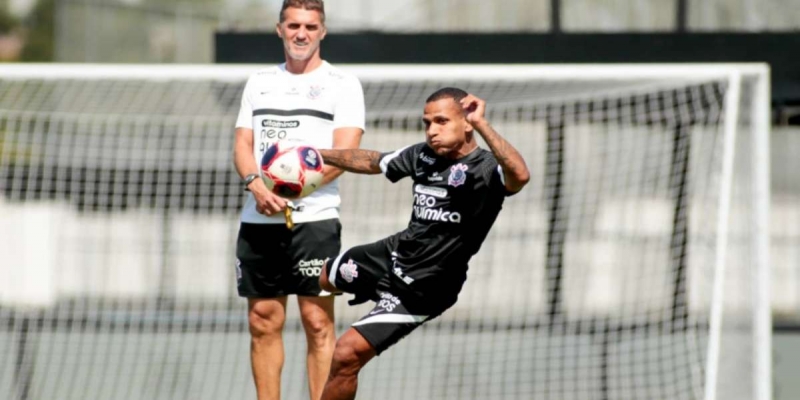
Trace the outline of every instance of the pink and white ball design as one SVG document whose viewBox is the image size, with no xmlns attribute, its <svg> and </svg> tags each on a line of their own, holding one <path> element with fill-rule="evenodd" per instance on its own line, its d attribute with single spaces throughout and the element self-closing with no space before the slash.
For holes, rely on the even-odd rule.
<svg viewBox="0 0 800 400">
<path fill-rule="evenodd" d="M 275 143 L 267 149 L 262 158 L 260 165 L 262 178 L 268 189 L 275 194 L 285 198 L 292 199 L 304 197 L 312 193 L 322 185 L 323 177 L 323 160 L 318 150 L 311 146 L 296 144 L 283 141 Z"/>
</svg>

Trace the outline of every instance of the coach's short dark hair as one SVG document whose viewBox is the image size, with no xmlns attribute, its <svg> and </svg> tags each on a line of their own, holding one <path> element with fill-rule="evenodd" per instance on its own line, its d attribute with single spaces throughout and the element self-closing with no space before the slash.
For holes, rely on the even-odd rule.
<svg viewBox="0 0 800 400">
<path fill-rule="evenodd" d="M 280 13 L 279 22 L 284 22 L 285 18 L 285 10 L 289 8 L 299 8 L 319 12 L 321 21 L 324 25 L 325 19 L 324 0 L 284 0 Z"/>
<path fill-rule="evenodd" d="M 457 103 L 458 103 L 469 94 L 462 89 L 451 87 L 446 87 L 438 90 L 431 94 L 426 100 L 426 104 L 432 102 L 447 98 L 453 99 Z"/>
</svg>

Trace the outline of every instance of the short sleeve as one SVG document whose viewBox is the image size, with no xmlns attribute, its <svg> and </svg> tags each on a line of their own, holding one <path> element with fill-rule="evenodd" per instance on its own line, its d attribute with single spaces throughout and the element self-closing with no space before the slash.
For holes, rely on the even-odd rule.
<svg viewBox="0 0 800 400">
<path fill-rule="evenodd" d="M 490 186 L 492 189 L 502 193 L 506 196 L 512 196 L 519 192 L 512 192 L 507 189 L 505 185 L 505 177 L 504 172 L 502 166 L 498 165 L 492 170 L 494 171 L 490 179 Z"/>
<path fill-rule="evenodd" d="M 243 91 L 240 108 L 237 119 L 235 127 L 238 128 L 242 128 L 253 129 L 253 108 L 252 103 L 250 99 L 250 92 L 252 76 L 247 82 Z"/>
<path fill-rule="evenodd" d="M 424 143 L 408 146 L 393 152 L 383 153 L 380 160 L 380 167 L 385 176 L 392 182 L 396 182 L 403 178 L 412 174 L 415 167 L 415 161 Z"/>
<path fill-rule="evenodd" d="M 481 178 L 486 182 L 488 187 L 491 192 L 499 193 L 505 196 L 509 196 L 515 194 L 514 192 L 510 192 L 505 186 L 505 178 L 503 170 L 492 154 L 485 161 L 480 164 L 479 171 Z"/>
<path fill-rule="evenodd" d="M 338 95 L 334 110 L 334 129 L 348 127 L 355 127 L 364 130 L 365 126 L 365 107 L 363 90 L 360 81 L 355 77 L 349 77 L 343 82 Z"/>
</svg>

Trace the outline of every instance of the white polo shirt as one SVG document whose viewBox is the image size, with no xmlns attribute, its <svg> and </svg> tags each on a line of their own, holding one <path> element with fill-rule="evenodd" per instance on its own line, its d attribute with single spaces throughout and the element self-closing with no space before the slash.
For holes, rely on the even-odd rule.
<svg viewBox="0 0 800 400">
<path fill-rule="evenodd" d="M 249 78 L 245 87 L 235 127 L 253 129 L 254 157 L 259 163 L 267 147 L 279 140 L 298 140 L 320 149 L 331 149 L 333 144 L 333 131 L 338 128 L 349 127 L 365 129 L 365 110 L 363 92 L 360 82 L 355 76 L 342 71 L 323 61 L 322 65 L 309 73 L 295 74 L 288 72 L 283 64 L 258 71 Z M 322 187 L 307 197 L 292 201 L 301 208 L 293 213 L 294 222 L 299 223 L 338 218 L 340 201 L 337 179 Z M 247 223 L 285 223 L 283 215 L 267 216 L 256 212 L 254 196 L 249 191 L 241 215 L 241 221 Z"/>
</svg>

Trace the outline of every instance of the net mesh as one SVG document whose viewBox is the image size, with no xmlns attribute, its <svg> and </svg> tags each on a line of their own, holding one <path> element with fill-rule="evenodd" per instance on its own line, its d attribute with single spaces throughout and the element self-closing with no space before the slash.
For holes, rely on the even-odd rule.
<svg viewBox="0 0 800 400">
<path fill-rule="evenodd" d="M 724 151 L 724 121 L 731 116 L 725 102 L 729 88 L 727 79 L 679 77 L 508 81 L 489 74 L 468 79 L 363 79 L 368 115 L 362 148 L 389 151 L 423 140 L 421 110 L 425 97 L 442 86 L 456 86 L 489 100 L 489 121 L 524 155 L 532 175 L 527 188 L 507 201 L 495 226 L 471 264 L 469 278 L 458 303 L 441 317 L 423 326 L 366 367 L 359 382 L 359 399 L 701 399 L 706 388 L 714 281 L 719 278 L 714 259 L 720 234 L 728 235 L 721 343 L 719 399 L 749 398 L 753 390 L 753 243 L 752 176 L 748 167 L 752 136 L 747 100 L 740 106 L 729 231 L 718 231 Z M 16 399 L 253 398 L 245 301 L 235 295 L 234 247 L 243 195 L 232 165 L 233 127 L 245 78 L 220 80 L 92 78 L 88 77 L 0 79 L 0 391 Z M 344 174 L 342 184 L 343 247 L 371 242 L 404 228 L 411 213 L 410 182 L 391 183 L 379 177 Z M 294 301 L 290 301 L 284 337 L 286 352 L 282 391 L 285 398 L 306 398 L 305 339 Z M 351 308 L 340 298 L 336 307 L 338 334 L 369 310 L 369 304 Z"/>
</svg>

